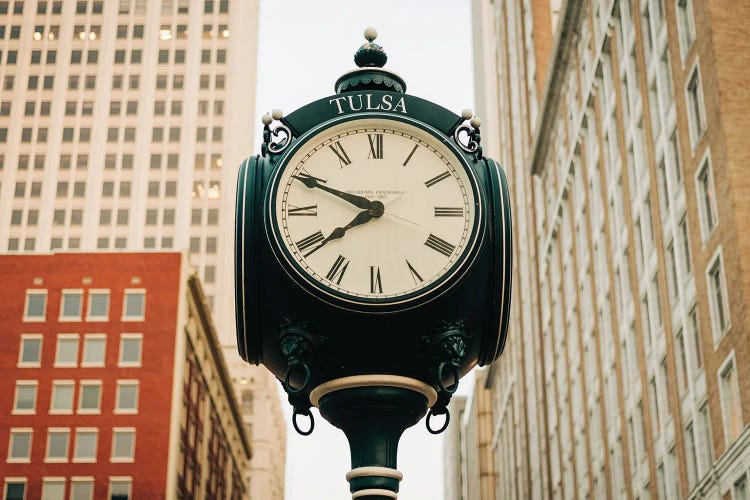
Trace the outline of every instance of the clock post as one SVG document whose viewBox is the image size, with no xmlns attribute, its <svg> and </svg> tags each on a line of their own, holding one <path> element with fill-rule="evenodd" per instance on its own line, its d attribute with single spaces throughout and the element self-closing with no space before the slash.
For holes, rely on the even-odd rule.
<svg viewBox="0 0 750 500">
<path fill-rule="evenodd" d="M 425 416 L 428 431 L 438 435 L 450 421 L 447 406 L 462 377 L 475 366 L 490 364 L 501 355 L 506 339 L 510 300 L 512 255 L 511 218 L 507 184 L 503 168 L 481 153 L 480 121 L 469 109 L 458 115 L 434 103 L 406 93 L 406 84 L 400 76 L 383 68 L 388 57 L 375 40 L 377 33 L 371 27 L 364 31 L 367 41 L 353 56 L 358 67 L 338 78 L 335 93 L 306 105 L 286 116 L 278 110 L 265 117 L 261 155 L 244 160 L 238 174 L 235 265 L 238 350 L 245 361 L 264 365 L 279 378 L 293 408 L 293 427 L 303 436 L 314 429 L 312 407 L 348 437 L 352 468 L 346 475 L 353 499 L 396 499 L 403 474 L 397 468 L 397 449 L 401 434 Z M 310 419 L 307 426 L 299 426 L 300 416 Z"/>
</svg>

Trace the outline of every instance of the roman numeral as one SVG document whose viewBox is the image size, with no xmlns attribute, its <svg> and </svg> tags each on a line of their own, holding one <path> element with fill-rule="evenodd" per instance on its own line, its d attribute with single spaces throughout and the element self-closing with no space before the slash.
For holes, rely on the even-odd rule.
<svg viewBox="0 0 750 500">
<path fill-rule="evenodd" d="M 463 217 L 463 207 L 434 207 L 434 215 L 437 217 Z"/>
<path fill-rule="evenodd" d="M 450 172 L 447 171 L 425 182 L 426 187 L 430 187 L 439 182 L 450 177 L 451 176 Z"/>
<path fill-rule="evenodd" d="M 405 260 L 409 270 L 412 278 L 414 281 L 415 285 L 424 281 L 423 279 L 416 270 L 410 263 L 408 260 Z"/>
<path fill-rule="evenodd" d="M 321 231 L 317 231 L 317 232 L 295 243 L 300 252 L 304 252 L 306 249 L 318 244 L 325 239 Z M 320 247 L 318 246 L 308 253 L 303 256 L 307 257 L 310 255 Z"/>
<path fill-rule="evenodd" d="M 370 148 L 370 152 L 367 159 L 383 159 L 383 134 L 373 134 L 375 135 L 368 134 L 368 139 Z"/>
<path fill-rule="evenodd" d="M 370 289 L 371 293 L 382 293 L 382 284 L 380 272 L 379 267 L 370 266 Z"/>
<path fill-rule="evenodd" d="M 339 255 L 335 261 L 333 265 L 325 277 L 332 282 L 336 281 L 335 282 L 336 284 L 340 284 L 344 274 L 348 268 L 349 260 L 340 255 Z"/>
<path fill-rule="evenodd" d="M 432 234 L 430 234 L 426 240 L 425 245 L 434 250 L 446 256 L 450 256 L 455 248 L 455 245 L 453 245 Z"/>
<path fill-rule="evenodd" d="M 317 205 L 306 206 L 304 207 L 300 207 L 289 205 L 288 212 L 289 216 L 318 216 L 317 209 Z"/>
<path fill-rule="evenodd" d="M 348 156 L 343 147 L 339 142 L 335 142 L 328 146 L 334 153 L 337 157 L 340 163 L 340 168 L 349 165 L 351 161 Z"/>
<path fill-rule="evenodd" d="M 402 164 L 402 166 L 407 166 L 408 162 L 409 162 L 416 151 L 418 147 L 418 145 L 415 145 L 411 151 Z"/>
</svg>

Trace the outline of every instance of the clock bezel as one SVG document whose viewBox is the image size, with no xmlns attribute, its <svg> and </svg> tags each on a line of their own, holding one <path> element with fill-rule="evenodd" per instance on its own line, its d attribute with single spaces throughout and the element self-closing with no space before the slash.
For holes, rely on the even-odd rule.
<svg viewBox="0 0 750 500">
<path fill-rule="evenodd" d="M 265 215 L 264 219 L 265 233 L 278 263 L 288 276 L 304 290 L 319 300 L 343 309 L 361 312 L 380 313 L 401 311 L 426 305 L 455 287 L 474 265 L 486 232 L 484 198 L 477 176 L 467 160 L 450 138 L 428 124 L 408 117 L 385 113 L 372 112 L 339 117 L 322 123 L 305 132 L 284 151 L 271 175 L 264 197 Z M 281 176 L 289 165 L 289 160 L 312 139 L 331 128 L 349 122 L 362 122 L 364 127 L 369 127 L 372 120 L 381 120 L 401 122 L 418 129 L 448 149 L 467 175 L 472 192 L 475 215 L 466 247 L 449 270 L 432 283 L 421 289 L 395 297 L 385 298 L 368 298 L 351 295 L 335 289 L 312 277 L 297 261 L 286 246 L 276 215 L 276 203 Z"/>
</svg>

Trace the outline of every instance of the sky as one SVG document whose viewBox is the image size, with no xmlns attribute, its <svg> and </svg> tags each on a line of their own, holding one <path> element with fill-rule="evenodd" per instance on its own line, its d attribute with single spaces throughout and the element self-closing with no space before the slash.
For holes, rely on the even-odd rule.
<svg viewBox="0 0 750 500">
<path fill-rule="evenodd" d="M 363 30 L 372 25 L 379 33 L 377 41 L 389 55 L 386 67 L 406 80 L 408 93 L 433 101 L 457 113 L 474 106 L 470 12 L 470 0 L 381 0 L 376 2 L 356 0 L 260 0 L 258 72 L 257 77 L 255 154 L 260 150 L 261 115 L 273 109 L 280 109 L 287 114 L 307 103 L 334 93 L 334 83 L 339 76 L 355 67 L 353 56 L 358 47 L 364 43 Z M 286 500 L 345 500 L 351 498 L 345 476 L 350 469 L 348 444 L 343 433 L 328 423 L 314 410 L 316 425 L 314 433 L 307 437 L 298 436 L 290 424 L 291 412 L 285 396 L 281 391 L 282 403 L 287 421 Z M 400 500 L 439 500 L 443 498 L 442 471 L 442 436 L 429 435 L 422 420 L 404 433 L 399 446 L 398 469 L 404 473 L 399 495 Z M 473 384 L 472 374 L 461 380 L 459 394 L 468 394 Z"/>
</svg>

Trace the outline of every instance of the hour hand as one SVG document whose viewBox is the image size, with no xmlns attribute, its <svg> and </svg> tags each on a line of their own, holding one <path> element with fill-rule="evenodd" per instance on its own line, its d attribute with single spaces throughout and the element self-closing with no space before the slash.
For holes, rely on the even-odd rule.
<svg viewBox="0 0 750 500">
<path fill-rule="evenodd" d="M 354 219 L 344 226 L 333 229 L 330 235 L 320 242 L 320 244 L 304 255 L 305 259 L 330 241 L 342 238 L 345 234 L 347 230 L 370 221 L 373 217 L 369 210 L 364 210 L 357 214 Z"/>
<path fill-rule="evenodd" d="M 321 184 L 320 179 L 317 178 L 302 172 L 300 174 L 291 176 L 299 181 L 309 188 L 318 188 L 344 200 L 362 209 L 369 210 L 372 206 L 372 202 L 366 198 L 341 191 Z"/>
</svg>

